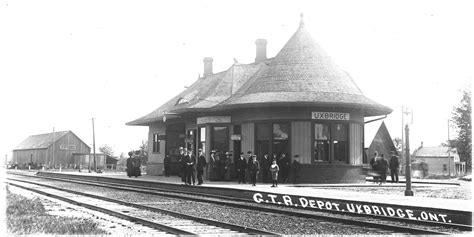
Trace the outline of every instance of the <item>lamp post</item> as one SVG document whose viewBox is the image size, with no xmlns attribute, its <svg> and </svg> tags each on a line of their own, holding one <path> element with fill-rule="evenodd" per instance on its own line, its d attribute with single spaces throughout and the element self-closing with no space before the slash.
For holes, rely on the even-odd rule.
<svg viewBox="0 0 474 237">
<path fill-rule="evenodd" d="M 97 171 L 96 157 L 95 144 L 95 135 L 94 122 L 94 118 L 92 118 L 92 122 L 93 138 L 93 151 L 94 171 Z"/>
<path fill-rule="evenodd" d="M 405 126 L 406 146 L 405 152 L 406 160 L 406 176 L 405 174 L 406 181 L 406 185 L 405 196 L 412 196 L 414 195 L 412 190 L 411 189 L 411 164 L 410 157 L 409 138 L 409 128 L 408 124 L 406 125 Z"/>
</svg>

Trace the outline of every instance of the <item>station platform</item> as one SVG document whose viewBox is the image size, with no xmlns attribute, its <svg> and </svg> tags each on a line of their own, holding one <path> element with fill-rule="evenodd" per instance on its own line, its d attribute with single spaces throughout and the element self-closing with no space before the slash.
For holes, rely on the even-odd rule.
<svg viewBox="0 0 474 237">
<path fill-rule="evenodd" d="M 455 223 L 465 225 L 472 225 L 472 200 L 449 199 L 422 197 L 416 196 L 416 191 L 414 196 L 376 194 L 368 192 L 345 191 L 343 187 L 365 187 L 381 187 L 377 183 L 369 182 L 358 184 L 279 184 L 277 188 L 273 188 L 270 183 L 259 183 L 255 186 L 248 184 L 239 184 L 234 181 L 230 182 L 218 181 L 205 181 L 201 186 L 186 186 L 182 184 L 180 177 L 174 176 L 169 177 L 145 175 L 138 177 L 127 177 L 125 172 L 100 173 L 79 172 L 38 172 L 38 175 L 50 176 L 61 175 L 77 175 L 88 177 L 93 180 L 113 179 L 121 183 L 146 185 L 158 187 L 164 185 L 175 188 L 176 190 L 191 189 L 197 193 L 207 193 L 232 196 L 247 199 L 255 203 L 280 205 L 302 209 L 308 209 L 345 212 L 369 215 L 391 216 L 406 219 L 431 221 L 443 223 Z M 424 182 L 417 182 L 412 184 L 412 188 L 425 187 L 432 185 L 457 185 L 451 181 L 444 184 Z M 405 187 L 405 183 L 384 183 L 382 187 Z M 331 189 L 331 187 L 337 188 L 337 190 Z"/>
</svg>

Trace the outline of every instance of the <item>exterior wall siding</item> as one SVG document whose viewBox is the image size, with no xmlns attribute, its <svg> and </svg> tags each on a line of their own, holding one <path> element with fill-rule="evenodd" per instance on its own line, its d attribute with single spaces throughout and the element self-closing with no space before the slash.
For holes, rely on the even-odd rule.
<svg viewBox="0 0 474 237">
<path fill-rule="evenodd" d="M 311 130 L 311 122 L 307 121 L 301 121 L 299 122 L 291 122 L 291 138 L 290 136 L 291 144 L 291 150 L 292 154 L 290 160 L 295 154 L 300 156 L 299 160 L 301 164 L 311 164 L 311 145 L 312 141 Z"/>
<path fill-rule="evenodd" d="M 362 125 L 358 124 L 355 124 L 351 123 L 349 127 L 349 154 L 350 158 L 349 160 L 351 165 L 358 165 L 363 164 L 363 140 L 364 142 L 363 136 Z"/>
<path fill-rule="evenodd" d="M 158 153 L 153 153 L 153 135 L 156 133 L 166 135 L 166 130 L 165 126 L 160 123 L 157 123 L 150 126 L 149 125 L 148 140 L 148 160 L 146 169 L 147 175 L 162 175 L 163 173 L 164 167 L 163 162 L 165 155 L 166 144 L 166 140 L 160 140 L 160 152 Z"/>
<path fill-rule="evenodd" d="M 79 153 L 90 154 L 92 150 L 76 136 L 72 133 L 68 133 L 55 142 L 54 147 L 54 165 L 60 165 L 63 167 L 73 167 L 75 163 L 73 157 L 73 153 Z M 69 147 L 74 145 L 74 149 L 66 149 L 63 147 Z M 50 146 L 49 149 L 53 150 L 53 146 Z M 95 151 L 98 152 L 98 150 Z"/>
<path fill-rule="evenodd" d="M 242 152 L 247 153 L 245 152 L 250 151 L 254 152 L 255 142 L 255 124 L 253 123 L 244 123 L 241 128 L 242 130 L 242 141 L 241 139 Z"/>
</svg>

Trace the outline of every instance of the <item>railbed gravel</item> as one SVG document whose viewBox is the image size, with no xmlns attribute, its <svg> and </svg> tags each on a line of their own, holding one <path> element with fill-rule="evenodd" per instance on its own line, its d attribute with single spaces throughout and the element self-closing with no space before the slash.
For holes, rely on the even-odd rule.
<svg viewBox="0 0 474 237">
<path fill-rule="evenodd" d="M 377 229 L 357 226 L 306 218 L 289 216 L 280 214 L 264 213 L 257 211 L 240 209 L 222 205 L 191 201 L 174 198 L 162 197 L 157 195 L 147 194 L 141 194 L 130 192 L 115 190 L 108 188 L 97 187 L 79 184 L 72 184 L 60 181 L 41 181 L 58 187 L 72 189 L 78 191 L 120 200 L 128 202 L 160 208 L 177 212 L 225 222 L 229 223 L 273 232 L 287 235 L 291 234 L 296 235 L 329 234 L 340 235 L 359 234 L 391 234 L 391 232 Z M 456 230 L 433 226 L 431 230 L 454 233 L 464 233 Z M 366 221 L 370 218 L 364 217 L 350 217 Z M 340 216 L 339 214 L 325 213 L 323 215 L 334 216 Z M 275 206 L 272 208 L 285 209 L 290 209 L 283 207 Z M 420 225 L 406 224 L 405 225 L 414 227 Z M 373 221 L 380 222 L 384 221 L 374 218 Z M 252 206 L 257 204 L 250 203 Z M 390 223 L 394 224 L 392 220 Z"/>
</svg>

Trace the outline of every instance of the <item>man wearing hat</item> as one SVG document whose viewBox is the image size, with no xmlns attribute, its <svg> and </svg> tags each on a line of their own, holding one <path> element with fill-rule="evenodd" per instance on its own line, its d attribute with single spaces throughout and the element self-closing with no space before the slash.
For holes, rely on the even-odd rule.
<svg viewBox="0 0 474 237">
<path fill-rule="evenodd" d="M 253 154 L 252 156 L 252 151 L 247 151 L 247 171 L 248 175 L 246 176 L 250 177 L 250 171 L 249 166 L 252 160 Z"/>
<path fill-rule="evenodd" d="M 291 168 L 292 166 L 293 179 L 293 183 L 296 184 L 299 178 L 299 174 L 301 169 L 301 166 L 299 160 L 299 155 L 294 155 L 294 157 L 293 162 Z"/>
<path fill-rule="evenodd" d="M 245 174 L 247 166 L 247 163 L 244 157 L 244 153 L 242 152 L 241 151 L 240 156 L 238 160 L 237 158 L 236 165 L 238 176 L 238 183 L 245 183 Z"/>
<path fill-rule="evenodd" d="M 389 163 L 390 172 L 391 176 L 392 183 L 394 182 L 398 183 L 399 181 L 399 177 L 398 173 L 399 167 L 399 163 L 398 156 L 397 156 L 395 151 L 391 151 L 391 157 Z"/>
<path fill-rule="evenodd" d="M 232 154 L 230 152 L 226 152 L 225 155 L 226 157 L 223 164 L 223 180 L 228 181 L 229 181 L 231 177 L 230 172 L 230 167 L 232 162 L 231 159 Z"/>
<path fill-rule="evenodd" d="M 257 156 L 255 155 L 253 155 L 251 160 L 249 164 L 248 164 L 250 176 L 251 181 L 253 186 L 256 186 L 257 176 L 260 169 L 260 165 L 258 161 L 257 160 Z"/>
<path fill-rule="evenodd" d="M 262 181 L 265 183 L 269 182 L 270 174 L 270 167 L 272 162 L 271 161 L 268 154 L 264 154 L 263 158 L 261 158 L 260 165 L 261 165 L 262 175 Z"/>
<path fill-rule="evenodd" d="M 183 183 L 186 184 L 186 166 L 185 155 L 186 157 L 185 151 L 183 147 L 179 147 L 178 164 L 179 162 L 179 176 L 180 176 Z"/>
<path fill-rule="evenodd" d="M 191 180 L 192 182 L 192 184 L 195 185 L 195 176 L 194 174 L 196 169 L 195 167 L 196 161 L 195 157 L 192 153 L 192 150 L 187 150 L 187 154 L 185 158 L 186 162 L 186 171 L 185 169 L 186 177 L 186 181 L 187 185 L 191 185 Z"/>
<path fill-rule="evenodd" d="M 203 183 L 203 179 L 204 167 L 206 167 L 206 159 L 202 150 L 203 149 L 199 149 L 199 154 L 197 166 L 197 173 L 198 185 L 201 185 Z"/>
</svg>

